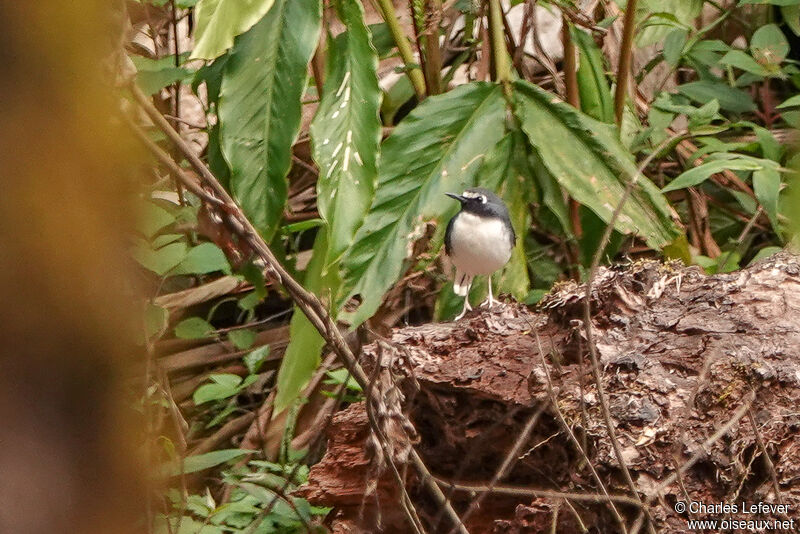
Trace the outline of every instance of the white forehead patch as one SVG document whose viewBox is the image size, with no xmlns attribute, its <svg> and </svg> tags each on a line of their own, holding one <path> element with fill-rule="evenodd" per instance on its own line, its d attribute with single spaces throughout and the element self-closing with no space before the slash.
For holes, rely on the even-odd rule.
<svg viewBox="0 0 800 534">
<path fill-rule="evenodd" d="M 478 192 L 474 191 L 467 190 L 462 193 L 463 197 L 471 199 L 479 199 L 481 203 L 486 204 L 487 200 L 486 196 Z"/>
</svg>

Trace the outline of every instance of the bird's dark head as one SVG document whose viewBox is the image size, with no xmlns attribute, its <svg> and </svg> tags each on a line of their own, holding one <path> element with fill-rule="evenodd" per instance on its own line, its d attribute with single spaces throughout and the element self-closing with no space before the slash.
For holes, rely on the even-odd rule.
<svg viewBox="0 0 800 534">
<path fill-rule="evenodd" d="M 444 193 L 448 196 L 457 200 L 461 203 L 461 207 L 462 211 L 488 217 L 508 217 L 508 211 L 503 201 L 497 195 L 485 188 L 468 188 L 460 195 L 452 193 Z"/>
</svg>

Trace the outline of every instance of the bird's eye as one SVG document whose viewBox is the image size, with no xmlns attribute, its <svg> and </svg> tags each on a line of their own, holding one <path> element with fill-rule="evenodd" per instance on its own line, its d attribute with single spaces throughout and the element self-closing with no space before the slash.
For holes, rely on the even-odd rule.
<svg viewBox="0 0 800 534">
<path fill-rule="evenodd" d="M 480 201 L 483 205 L 484 204 L 488 201 L 487 200 L 486 196 L 482 195 L 480 197 Z"/>
</svg>

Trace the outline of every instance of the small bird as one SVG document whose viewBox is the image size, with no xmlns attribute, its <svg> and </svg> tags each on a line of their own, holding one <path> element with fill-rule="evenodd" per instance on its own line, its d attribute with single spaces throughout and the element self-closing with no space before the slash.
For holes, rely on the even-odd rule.
<svg viewBox="0 0 800 534">
<path fill-rule="evenodd" d="M 491 308 L 495 301 L 492 294 L 491 274 L 501 268 L 509 261 L 516 238 L 506 205 L 497 195 L 484 188 L 469 188 L 460 195 L 452 193 L 444 194 L 461 202 L 461 210 L 449 221 L 445 235 L 445 250 L 455 266 L 454 293 L 465 297 L 463 310 L 455 320 L 462 318 L 466 312 L 472 309 L 469 303 L 469 292 L 474 277 L 478 275 L 489 275 L 489 297 L 483 304 Z"/>
</svg>

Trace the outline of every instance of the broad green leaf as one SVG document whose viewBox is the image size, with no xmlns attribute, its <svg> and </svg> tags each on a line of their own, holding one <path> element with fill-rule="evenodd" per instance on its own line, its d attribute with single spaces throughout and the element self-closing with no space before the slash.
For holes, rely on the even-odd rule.
<svg viewBox="0 0 800 534">
<path fill-rule="evenodd" d="M 207 337 L 214 333 L 215 330 L 213 326 L 203 319 L 199 317 L 190 317 L 180 322 L 175 328 L 175 336 L 184 339 L 197 339 Z"/>
<path fill-rule="evenodd" d="M 143 242 L 139 242 L 141 243 L 133 249 L 132 255 L 142 266 L 152 271 L 158 275 L 163 276 L 180 263 L 186 255 L 187 249 L 186 244 L 181 242 L 169 244 L 157 250 L 153 250 L 150 246 Z"/>
<path fill-rule="evenodd" d="M 663 52 L 664 59 L 670 66 L 675 67 L 679 62 L 683 54 L 683 49 L 687 42 L 688 34 L 687 30 L 680 28 L 672 31 L 667 35 L 664 41 Z"/>
<path fill-rule="evenodd" d="M 135 66 L 137 71 L 136 82 L 145 94 L 152 95 L 168 85 L 180 81 L 186 81 L 190 78 L 192 74 L 189 69 L 175 65 L 175 60 L 174 56 L 169 56 L 157 59 L 152 59 L 136 55 L 131 55 L 130 57 Z"/>
<path fill-rule="evenodd" d="M 779 27 L 775 24 L 767 24 L 758 28 L 754 33 L 751 39 L 750 48 L 756 61 L 764 65 L 771 65 L 776 66 L 782 62 L 786 57 L 789 51 L 789 45 L 785 36 Z"/>
<path fill-rule="evenodd" d="M 208 402 L 226 399 L 238 394 L 240 389 L 236 386 L 231 387 L 227 385 L 213 383 L 202 385 L 193 393 L 193 401 L 196 406 Z"/>
<path fill-rule="evenodd" d="M 524 131 L 550 173 L 577 201 L 594 211 L 602 219 L 608 223 L 624 191 L 626 182 L 637 175 L 637 168 L 631 156 L 619 142 L 615 128 L 591 118 L 558 100 L 555 96 L 527 82 L 517 81 L 515 85 L 515 107 Z M 624 206 L 616 228 L 619 232 L 641 235 L 653 248 L 659 248 L 676 238 L 677 231 L 671 219 L 667 201 L 654 185 L 642 175 L 629 200 Z"/>
<path fill-rule="evenodd" d="M 714 99 L 717 99 L 721 108 L 738 113 L 754 111 L 757 109 L 751 97 L 745 92 L 739 89 L 734 88 L 722 82 L 702 81 L 688 83 L 678 86 L 677 90 L 691 99 L 704 104 Z"/>
<path fill-rule="evenodd" d="M 605 72 L 603 55 L 590 35 L 570 25 L 570 33 L 580 55 L 577 77 L 581 108 L 587 114 L 601 121 L 610 123 L 614 122 L 613 99 Z"/>
<path fill-rule="evenodd" d="M 691 26 L 694 20 L 700 13 L 704 0 L 641 0 L 637 6 L 637 18 L 640 22 L 644 17 L 648 17 L 649 24 L 638 32 L 636 36 L 636 45 L 641 47 L 660 42 L 676 28 Z"/>
<path fill-rule="evenodd" d="M 781 109 L 800 106 L 800 94 L 792 96 L 779 105 L 778 104 L 777 109 Z"/>
<path fill-rule="evenodd" d="M 503 135 L 506 115 L 502 90 L 498 85 L 483 83 L 470 83 L 438 96 L 428 98 L 402 121 L 383 145 L 376 194 L 366 219 L 356 235 L 354 244 L 344 258 L 344 301 L 357 295 L 361 295 L 361 304 L 351 318 L 351 324 L 359 324 L 372 315 L 379 306 L 384 294 L 401 275 L 410 258 L 411 246 L 426 222 L 439 219 L 454 208 L 443 194 L 449 191 L 459 191 L 474 184 L 476 173 L 482 161 Z"/>
<path fill-rule="evenodd" d="M 229 388 L 235 388 L 239 386 L 242 382 L 242 378 L 236 374 L 226 373 L 222 373 L 218 374 L 213 374 L 208 377 L 214 383 L 221 386 Z"/>
<path fill-rule="evenodd" d="M 377 176 L 376 162 L 381 134 L 381 124 L 379 114 L 381 95 L 376 72 L 378 62 L 375 50 L 370 43 L 370 34 L 364 23 L 362 5 L 356 0 L 337 0 L 334 5 L 347 30 L 329 43 L 327 58 L 327 73 L 321 102 L 310 128 L 314 158 L 320 170 L 320 176 L 317 182 L 317 203 L 321 216 L 327 221 L 328 241 L 325 269 L 334 264 L 351 245 L 357 229 L 361 224 L 372 200 Z"/>
<path fill-rule="evenodd" d="M 740 50 L 731 50 L 724 55 L 719 61 L 721 64 L 730 65 L 739 69 L 761 76 L 768 76 L 769 72 L 764 66 L 759 63 L 749 55 Z"/>
<path fill-rule="evenodd" d="M 319 333 L 299 307 L 295 306 L 290 323 L 289 340 L 277 377 L 277 392 L 275 400 L 275 413 L 277 414 L 292 404 L 305 386 L 319 364 L 321 351 L 325 342 Z M 332 268 L 324 274 L 324 266 L 327 249 L 327 233 L 320 230 L 314 243 L 313 254 L 307 268 L 304 284 L 305 288 L 330 302 L 338 289 L 338 272 Z M 330 314 L 335 318 L 335 310 Z"/>
<path fill-rule="evenodd" d="M 219 112 L 221 149 L 231 168 L 230 187 L 233 195 L 266 241 L 270 241 L 281 217 L 287 198 L 286 176 L 291 165 L 291 148 L 299 130 L 302 96 L 307 79 L 307 64 L 316 47 L 321 17 L 319 0 L 275 0 L 274 5 L 262 20 L 238 38 L 228 55 L 220 93 Z"/>
<path fill-rule="evenodd" d="M 187 474 L 197 472 L 222 464 L 247 454 L 251 454 L 257 451 L 241 449 L 222 449 L 207 453 L 184 458 L 182 473 Z M 178 469 L 170 469 L 166 476 L 174 476 L 180 474 L 182 470 Z"/>
<path fill-rule="evenodd" d="M 190 249 L 176 270 L 176 274 L 205 274 L 220 271 L 230 274 L 231 270 L 229 262 L 221 249 L 212 243 L 202 243 Z"/>
<path fill-rule="evenodd" d="M 769 257 L 783 250 L 783 247 L 772 246 L 768 246 L 759 250 L 757 254 L 751 260 L 748 265 L 751 265 L 761 260 Z"/>
<path fill-rule="evenodd" d="M 250 348 L 254 342 L 256 334 L 252 330 L 244 328 L 246 329 L 239 329 L 228 331 L 228 338 L 238 350 L 243 350 Z"/>
<path fill-rule="evenodd" d="M 200 0 L 195 7 L 194 14 L 196 25 L 194 35 L 195 45 L 190 58 L 211 60 L 221 55 L 233 45 L 235 37 L 245 32 L 262 19 L 272 6 L 274 0 Z"/>
<path fill-rule="evenodd" d="M 667 192 L 697 185 L 703 182 L 713 174 L 727 170 L 757 170 L 763 168 L 758 163 L 747 159 L 736 159 L 712 160 L 688 170 L 678 176 L 662 189 L 662 192 Z"/>
<path fill-rule="evenodd" d="M 175 216 L 163 208 L 151 202 L 144 202 L 141 206 L 137 223 L 138 228 L 145 237 L 150 238 L 156 234 L 160 230 L 175 221 Z"/>
<path fill-rule="evenodd" d="M 780 174 L 776 169 L 770 168 L 762 168 L 753 172 L 753 189 L 757 199 L 764 209 L 768 216 L 772 226 L 778 236 L 781 235 L 778 217 L 778 202 L 781 184 L 781 178 Z"/>
<path fill-rule="evenodd" d="M 781 6 L 780 9 L 782 15 L 785 23 L 792 31 L 795 35 L 800 36 L 800 0 L 796 0 L 794 5 Z"/>
</svg>

